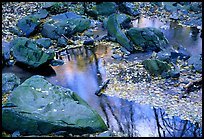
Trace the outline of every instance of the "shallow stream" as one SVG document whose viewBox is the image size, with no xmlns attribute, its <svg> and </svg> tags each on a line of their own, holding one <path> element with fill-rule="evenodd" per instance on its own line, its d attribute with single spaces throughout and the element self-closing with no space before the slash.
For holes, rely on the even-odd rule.
<svg viewBox="0 0 204 139">
<path fill-rule="evenodd" d="M 112 52 L 109 46 L 102 46 L 90 49 L 80 48 L 74 49 L 64 53 L 62 57 L 65 63 L 63 66 L 54 66 L 50 69 L 44 69 L 44 71 L 28 71 L 17 66 L 3 68 L 3 73 L 8 72 L 13 72 L 23 81 L 31 76 L 35 74 L 40 74 L 45 76 L 47 80 L 54 84 L 69 88 L 75 92 L 100 114 L 110 129 L 123 135 L 132 136 L 154 137 L 163 136 L 173 137 L 198 136 L 202 136 L 202 128 L 199 128 L 197 124 L 193 124 L 187 120 L 182 120 L 177 116 L 169 117 L 165 114 L 165 110 L 159 108 L 156 109 L 150 105 L 143 105 L 130 101 L 115 97 L 111 97 L 107 95 L 103 94 L 100 96 L 96 96 L 95 92 L 101 84 L 106 78 L 106 73 L 104 65 L 104 60 L 108 59 L 111 60 L 111 54 Z M 174 22 L 170 22 L 165 25 L 156 19 L 149 19 L 141 17 L 140 19 L 133 22 L 133 27 L 152 27 L 159 28 L 162 30 L 169 41 L 170 45 L 181 45 L 186 48 L 193 55 L 197 55 L 202 53 L 202 40 L 200 37 L 200 32 L 195 34 L 195 30 L 188 27 L 183 27 Z M 142 60 L 152 55 L 150 54 L 139 53 L 132 55 L 137 57 L 137 59 Z"/>
</svg>

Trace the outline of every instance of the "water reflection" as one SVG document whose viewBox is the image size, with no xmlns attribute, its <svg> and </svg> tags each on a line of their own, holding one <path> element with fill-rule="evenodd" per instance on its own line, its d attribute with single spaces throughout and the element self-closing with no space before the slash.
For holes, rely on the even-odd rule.
<svg viewBox="0 0 204 139">
<path fill-rule="evenodd" d="M 171 21 L 164 24 L 156 18 L 148 18 L 140 17 L 140 18 L 133 21 L 132 20 L 133 26 L 134 27 L 142 28 L 147 27 L 154 27 L 160 29 L 164 34 L 169 41 L 169 44 L 173 46 L 178 44 L 183 46 L 183 47 L 187 48 L 187 52 L 188 50 L 191 54 L 192 55 L 197 55 L 202 53 L 202 39 L 200 36 L 201 32 L 198 29 L 194 27 L 184 27 L 178 24 L 179 23 L 175 21 Z"/>
<path fill-rule="evenodd" d="M 132 137 L 183 137 L 187 136 L 190 137 L 201 136 L 202 129 L 197 127 L 197 125 L 194 125 L 188 121 L 182 120 L 178 117 L 168 117 L 163 109 L 156 109 L 148 105 L 143 105 L 119 98 L 115 97 L 111 97 L 103 94 L 103 95 L 99 97 L 95 95 L 95 92 L 98 88 L 102 81 L 106 80 L 106 75 L 102 60 L 103 61 L 106 60 L 106 57 L 100 55 L 110 53 L 110 50 L 106 47 L 100 46 L 96 48 L 88 50 L 83 50 L 84 53 L 80 53 L 79 55 L 72 55 L 72 60 L 68 61 L 66 56 L 62 59 L 66 61 L 64 65 L 60 66 L 54 67 L 53 68 L 57 74 L 52 77 L 46 77 L 51 82 L 71 89 L 74 91 L 81 97 L 102 116 L 108 127 L 113 131 L 119 132 L 127 136 Z M 78 64 L 81 62 L 85 63 L 87 64 Z"/>
<path fill-rule="evenodd" d="M 130 137 L 198 137 L 202 136 L 202 129 L 197 126 L 197 124 L 195 125 L 186 120 L 182 120 L 178 117 L 168 117 L 164 110 L 160 109 L 154 109 L 156 108 L 149 106 L 151 105 L 143 105 L 122 99 L 114 97 L 109 97 L 105 95 L 103 95 L 100 103 L 106 116 L 107 125 L 113 130 L 125 134 Z"/>
</svg>

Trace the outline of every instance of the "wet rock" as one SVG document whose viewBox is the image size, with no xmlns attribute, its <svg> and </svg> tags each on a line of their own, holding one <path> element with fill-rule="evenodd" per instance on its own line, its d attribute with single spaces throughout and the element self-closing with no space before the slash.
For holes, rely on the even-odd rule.
<svg viewBox="0 0 204 139">
<path fill-rule="evenodd" d="M 70 30 L 66 29 L 65 30 L 65 26 L 61 28 L 64 28 L 62 30 L 58 29 L 57 31 L 57 27 L 55 27 L 52 23 L 48 22 L 46 22 L 43 26 L 43 28 L 41 32 L 42 36 L 48 38 L 53 39 L 57 39 L 62 35 L 58 33 L 64 33 L 69 34 L 67 33 L 71 30 L 69 29 Z"/>
<path fill-rule="evenodd" d="M 124 13 L 128 14 L 132 16 L 136 16 L 140 15 L 140 13 L 133 3 L 129 2 L 123 2 L 119 4 L 119 10 Z"/>
<path fill-rule="evenodd" d="M 106 131 L 104 132 L 103 132 L 96 136 L 97 137 L 112 137 L 112 132 L 110 131 Z"/>
<path fill-rule="evenodd" d="M 13 73 L 3 73 L 2 76 L 2 92 L 3 94 L 9 92 L 13 91 L 19 84 L 20 86 L 20 78 L 18 77 Z"/>
<path fill-rule="evenodd" d="M 20 132 L 19 131 L 15 131 L 11 136 L 12 137 L 20 137 Z"/>
<path fill-rule="evenodd" d="M 8 42 L 3 41 L 2 44 L 2 53 L 3 59 L 4 61 L 8 61 L 10 59 L 11 47 L 10 43 Z"/>
<path fill-rule="evenodd" d="M 41 38 L 37 40 L 36 39 L 36 43 L 37 43 L 39 47 L 43 47 L 47 49 L 52 45 L 52 42 L 50 38 Z"/>
<path fill-rule="evenodd" d="M 161 51 L 157 53 L 157 58 L 162 61 L 167 61 L 168 63 L 171 59 L 171 53 L 168 51 Z"/>
<path fill-rule="evenodd" d="M 190 65 L 194 65 L 193 66 L 196 71 L 201 73 L 202 71 L 202 56 L 200 55 L 194 55 L 196 56 L 191 56 L 188 60 L 188 64 Z"/>
<path fill-rule="evenodd" d="M 113 58 L 117 60 L 122 60 L 122 58 L 119 54 L 115 54 L 111 56 Z"/>
<path fill-rule="evenodd" d="M 117 17 L 117 14 L 113 14 L 108 17 L 107 26 L 108 33 L 112 36 L 115 37 L 118 43 L 130 52 L 133 52 L 134 50 L 133 46 L 132 46 L 130 41 L 125 34 L 121 29 L 116 17 Z"/>
<path fill-rule="evenodd" d="M 191 54 L 187 51 L 187 49 L 180 45 L 178 48 L 178 50 L 176 51 L 171 52 L 171 58 L 173 59 L 177 59 L 179 56 L 179 60 L 180 59 L 186 60 L 189 59 Z"/>
<path fill-rule="evenodd" d="M 32 34 L 34 34 L 37 27 L 39 26 L 40 22 L 39 18 L 35 17 L 37 16 L 31 15 L 27 15 L 29 16 L 26 16 L 19 20 L 17 24 L 17 27 L 22 30 L 22 31 L 26 36 L 27 37 L 28 37 Z"/>
<path fill-rule="evenodd" d="M 84 41 L 83 45 L 94 45 L 94 39 L 88 38 L 88 39 Z"/>
<path fill-rule="evenodd" d="M 175 20 L 179 20 L 179 17 L 177 12 L 175 12 L 169 16 L 169 18 Z"/>
<path fill-rule="evenodd" d="M 175 70 L 170 71 L 169 75 L 173 78 L 179 78 L 180 74 L 180 71 L 178 70 L 173 69 Z"/>
<path fill-rule="evenodd" d="M 120 23 L 121 27 L 125 29 L 125 28 L 129 28 L 133 25 L 131 25 L 131 20 L 130 16 L 129 16 L 125 14 L 117 14 L 117 18 L 116 16 L 118 23 L 119 25 Z"/>
<path fill-rule="evenodd" d="M 34 15 L 36 18 L 43 19 L 47 17 L 48 15 L 48 11 L 46 9 L 42 9 L 38 11 L 39 12 L 34 13 Z"/>
<path fill-rule="evenodd" d="M 67 12 L 65 13 L 59 14 L 51 17 L 51 19 L 55 20 L 55 21 L 59 20 L 58 21 L 62 20 L 66 20 L 76 18 L 83 18 L 81 16 L 76 14 L 72 12 Z"/>
<path fill-rule="evenodd" d="M 178 4 L 175 2 L 163 2 L 164 4 L 164 9 L 171 13 L 175 12 L 177 9 L 176 5 Z"/>
<path fill-rule="evenodd" d="M 11 41 L 11 45 L 13 48 L 13 56 L 16 61 L 27 65 L 28 66 L 34 68 L 39 67 L 41 65 L 54 58 L 54 51 L 50 50 L 49 49 L 44 51 L 40 48 L 38 46 L 36 42 L 24 37 L 20 37 Z"/>
<path fill-rule="evenodd" d="M 82 99 L 74 92 L 69 89 L 54 85 L 45 80 L 44 76 L 35 75 L 25 81 L 13 91 L 12 95 L 8 100 L 2 107 L 2 123 L 3 129 L 10 132 L 19 131 L 21 135 L 44 135 L 60 131 L 65 131 L 68 133 L 81 135 L 82 134 L 101 132 L 107 130 L 107 127 L 102 119 L 98 113 L 94 110 Z"/>
<path fill-rule="evenodd" d="M 102 2 L 97 4 L 96 5 L 96 10 L 98 15 L 103 15 L 108 16 L 116 12 L 117 6 L 115 2 Z"/>
<path fill-rule="evenodd" d="M 127 34 L 131 40 L 137 46 L 135 47 L 142 47 L 143 50 L 147 51 L 149 50 L 158 52 L 159 51 L 164 48 L 167 43 L 168 45 L 168 41 L 162 32 L 158 29 L 150 27 L 145 27 L 147 28 L 130 28 L 127 33 Z"/>
<path fill-rule="evenodd" d="M 190 5 L 190 10 L 196 12 L 202 11 L 202 3 L 198 2 L 192 2 Z"/>
<path fill-rule="evenodd" d="M 59 66 L 64 64 L 64 61 L 59 59 L 55 59 L 57 60 L 53 60 L 49 63 L 53 66 Z"/>
<path fill-rule="evenodd" d="M 55 21 L 57 22 L 53 21 L 46 22 L 43 26 L 42 33 L 41 31 L 42 36 L 47 38 L 56 39 L 60 38 L 62 35 L 62 34 L 69 37 L 77 32 L 82 32 L 87 29 L 89 28 L 91 21 L 89 19 L 77 18 L 72 18 L 74 19 L 65 20 Z"/>
<path fill-rule="evenodd" d="M 146 59 L 148 60 L 144 60 L 142 63 L 147 71 L 149 71 L 152 75 L 156 75 L 157 76 L 162 74 L 162 72 L 170 70 L 170 67 L 167 62 L 164 62 L 157 59 Z"/>
<path fill-rule="evenodd" d="M 13 33 L 15 35 L 20 36 L 18 37 L 23 37 L 24 34 L 23 33 L 20 29 L 15 26 L 13 27 L 9 27 L 9 31 Z"/>
<path fill-rule="evenodd" d="M 66 47 L 67 45 L 68 44 L 66 39 L 62 37 L 58 38 L 57 42 L 57 46 L 60 47 Z"/>
<path fill-rule="evenodd" d="M 67 11 L 68 10 L 64 8 L 64 7 L 66 3 L 60 2 L 45 2 L 45 3 L 42 8 L 45 9 L 50 13 L 54 15 L 57 14 L 62 13 Z"/>
<path fill-rule="evenodd" d="M 86 35 L 88 37 L 94 36 L 94 34 L 92 30 L 90 29 L 86 31 L 85 31 L 84 35 Z"/>
<path fill-rule="evenodd" d="M 152 2 L 153 5 L 157 5 L 158 7 L 162 7 L 163 6 L 162 2 Z"/>
</svg>

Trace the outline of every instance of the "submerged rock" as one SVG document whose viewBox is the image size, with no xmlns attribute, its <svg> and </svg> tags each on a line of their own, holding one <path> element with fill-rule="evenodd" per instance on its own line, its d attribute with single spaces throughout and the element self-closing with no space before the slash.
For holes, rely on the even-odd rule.
<svg viewBox="0 0 204 139">
<path fill-rule="evenodd" d="M 134 51 L 133 46 L 132 46 L 130 41 L 122 30 L 121 31 L 120 24 L 118 22 L 117 18 L 117 14 L 113 14 L 108 17 L 107 26 L 108 33 L 112 36 L 115 37 L 118 43 L 125 48 L 130 52 L 133 52 Z"/>
<path fill-rule="evenodd" d="M 159 51 L 164 48 L 167 43 L 168 45 L 168 41 L 162 32 L 158 29 L 151 27 L 141 28 L 137 28 L 133 27 L 128 30 L 127 34 L 136 46 L 137 47 L 142 47 L 142 49 L 146 51 L 150 50 L 158 52 Z"/>
<path fill-rule="evenodd" d="M 22 31 L 26 36 L 27 37 L 28 37 L 35 32 L 36 29 L 40 23 L 39 17 L 38 19 L 37 17 L 33 15 L 29 15 L 25 17 L 24 17 L 18 21 L 17 26 L 18 28 L 22 30 Z"/>
<path fill-rule="evenodd" d="M 24 37 L 20 37 L 11 41 L 11 45 L 13 48 L 13 53 L 14 59 L 18 62 L 20 62 L 29 66 L 33 68 L 39 67 L 41 65 L 54 58 L 54 51 L 50 50 L 49 49 L 44 51 L 40 48 L 38 46 L 36 42 Z"/>
<path fill-rule="evenodd" d="M 147 71 L 149 71 L 152 75 L 156 75 L 157 76 L 162 74 L 162 72 L 166 72 L 166 71 L 170 70 L 170 67 L 167 62 L 164 62 L 157 59 L 146 59 L 148 60 L 144 60 L 142 63 Z"/>
<path fill-rule="evenodd" d="M 18 77 L 13 73 L 3 73 L 2 76 L 2 93 L 5 93 L 10 92 L 20 84 L 20 78 Z"/>
<path fill-rule="evenodd" d="M 107 127 L 102 119 L 98 113 L 94 110 L 82 99 L 74 92 L 69 89 L 58 86 L 53 85 L 45 80 L 43 76 L 36 75 L 28 79 L 15 89 L 9 99 L 2 108 L 2 125 L 3 129 L 12 132 L 19 131 L 21 135 L 44 135 L 52 133 L 52 132 L 65 131 L 68 133 L 81 135 L 81 134 L 101 132 L 107 130 Z"/>
</svg>

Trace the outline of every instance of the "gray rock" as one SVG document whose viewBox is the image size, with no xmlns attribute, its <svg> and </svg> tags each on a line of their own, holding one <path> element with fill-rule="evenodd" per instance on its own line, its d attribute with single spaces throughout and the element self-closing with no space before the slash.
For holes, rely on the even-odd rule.
<svg viewBox="0 0 204 139">
<path fill-rule="evenodd" d="M 163 2 L 164 4 L 164 9 L 171 13 L 175 12 L 176 10 L 177 12 L 176 2 Z"/>
<path fill-rule="evenodd" d="M 107 16 L 112 14 L 116 12 L 117 6 L 115 2 L 102 2 L 96 5 L 96 10 L 98 15 L 103 15 Z"/>
<path fill-rule="evenodd" d="M 92 22 L 88 19 L 78 18 L 75 18 L 67 20 L 54 21 L 50 21 L 46 22 L 43 26 L 42 33 L 41 31 L 42 36 L 47 38 L 56 39 L 60 38 L 62 35 L 62 34 L 69 37 L 70 36 L 78 32 L 82 32 L 87 29 L 88 29 L 91 23 Z"/>
<path fill-rule="evenodd" d="M 81 16 L 76 14 L 72 12 L 67 12 L 65 13 L 59 14 L 51 17 L 51 19 L 56 20 L 54 21 L 58 20 L 58 21 L 62 20 L 66 20 L 76 18 L 83 18 Z"/>
<path fill-rule="evenodd" d="M 23 33 L 20 29 L 15 26 L 13 27 L 9 27 L 9 31 L 13 33 L 15 34 L 13 35 L 16 35 L 20 37 L 23 37 L 24 34 Z"/>
<path fill-rule="evenodd" d="M 140 15 L 140 13 L 137 9 L 133 3 L 129 2 L 123 2 L 119 4 L 119 10 L 124 13 L 128 14 L 132 16 L 136 16 Z"/>
<path fill-rule="evenodd" d="M 171 53 L 167 51 L 161 51 L 157 53 L 157 55 L 158 59 L 162 61 L 167 61 L 168 63 L 171 59 Z"/>
<path fill-rule="evenodd" d="M 165 47 L 168 43 L 168 41 L 162 32 L 158 29 L 150 27 L 142 28 L 137 28 L 133 27 L 135 28 L 130 28 L 127 33 L 127 34 L 131 40 L 136 46 L 137 47 L 142 47 L 143 50 L 147 51 L 149 50 L 158 52 L 159 51 Z"/>
<path fill-rule="evenodd" d="M 7 42 L 3 41 L 2 44 L 2 49 L 3 59 L 6 61 L 8 61 L 10 58 L 11 46 L 9 42 Z"/>
<path fill-rule="evenodd" d="M 69 89 L 58 86 L 53 85 L 45 80 L 43 76 L 35 75 L 25 81 L 13 91 L 12 95 L 8 100 L 2 107 L 2 128 L 10 132 L 19 131 L 21 135 L 44 135 L 60 131 L 67 131 L 67 133 L 76 134 L 80 135 L 83 134 L 101 132 L 107 130 L 107 127 L 102 119 L 98 113 L 94 110 L 82 99 L 74 92 Z"/>
<path fill-rule="evenodd" d="M 65 4 L 66 3 L 60 2 L 45 2 L 45 3 L 42 8 L 45 9 L 50 13 L 54 15 L 57 14 L 62 13 L 67 11 L 68 10 L 64 8 Z"/>
<path fill-rule="evenodd" d="M 52 45 L 52 42 L 50 38 L 41 38 L 37 40 L 36 39 L 36 43 L 37 43 L 39 47 L 43 47 L 47 49 Z"/>
<path fill-rule="evenodd" d="M 27 65 L 32 68 L 35 68 L 40 66 L 41 65 L 54 58 L 54 51 L 52 50 L 45 50 L 45 51 L 38 47 L 37 43 L 27 38 L 23 37 L 19 37 L 11 41 L 11 44 L 13 48 L 13 53 L 14 59 L 18 62 L 20 62 Z"/>
<path fill-rule="evenodd" d="M 85 40 L 83 44 L 84 45 L 94 45 L 94 39 L 89 38 Z"/>
<path fill-rule="evenodd" d="M 53 66 L 59 66 L 64 64 L 64 61 L 59 59 L 54 59 L 56 60 L 53 60 L 49 63 Z"/>
<path fill-rule="evenodd" d="M 22 31 L 26 36 L 27 37 L 28 37 L 35 32 L 36 29 L 40 23 L 39 17 L 38 19 L 37 17 L 33 15 L 29 15 L 25 17 L 24 17 L 18 21 L 17 26 L 18 28 L 22 30 Z"/>
<path fill-rule="evenodd" d="M 48 15 L 48 11 L 46 9 L 42 9 L 38 11 L 39 12 L 34 13 L 34 15 L 36 18 L 43 19 L 47 17 Z"/>
<path fill-rule="evenodd" d="M 18 77 L 13 73 L 3 73 L 2 76 L 2 93 L 5 93 L 10 92 L 20 84 L 20 78 Z"/>
<path fill-rule="evenodd" d="M 20 136 L 20 132 L 19 131 L 15 131 L 11 136 L 12 137 L 19 137 Z"/>
<path fill-rule="evenodd" d="M 107 26 L 108 33 L 112 36 L 115 37 L 118 43 L 130 52 L 133 52 L 134 50 L 133 46 L 132 46 L 130 41 L 125 34 L 121 29 L 116 17 L 117 17 L 117 14 L 113 14 L 108 17 Z"/>
<path fill-rule="evenodd" d="M 130 16 L 129 16 L 125 14 L 117 14 L 116 19 L 117 17 L 118 24 L 120 24 L 122 28 L 130 28 L 131 26 L 131 20 Z"/>
<path fill-rule="evenodd" d="M 202 3 L 198 2 L 192 2 L 190 5 L 190 10 L 196 12 L 202 11 Z"/>
<path fill-rule="evenodd" d="M 184 59 L 185 60 L 189 59 L 191 54 L 187 51 L 187 49 L 182 46 L 179 46 L 177 51 L 175 51 L 171 52 L 171 58 L 173 59 L 177 59 L 179 56 L 179 59 Z"/>
<path fill-rule="evenodd" d="M 201 73 L 202 71 L 202 56 L 200 55 L 194 55 L 196 56 L 191 56 L 188 60 L 188 64 L 190 65 L 194 65 L 193 66 L 196 71 Z"/>
<path fill-rule="evenodd" d="M 143 64 L 145 68 L 150 74 L 155 75 L 157 76 L 162 74 L 162 72 L 170 70 L 170 67 L 167 62 L 164 62 L 157 59 L 148 59 L 146 60 L 145 60 L 141 63 Z"/>
<path fill-rule="evenodd" d="M 68 44 L 66 39 L 62 37 L 58 38 L 57 42 L 57 46 L 60 47 L 66 47 L 67 45 Z"/>
<path fill-rule="evenodd" d="M 122 60 L 122 57 L 120 55 L 116 54 L 112 55 L 111 57 L 117 60 Z"/>
</svg>

